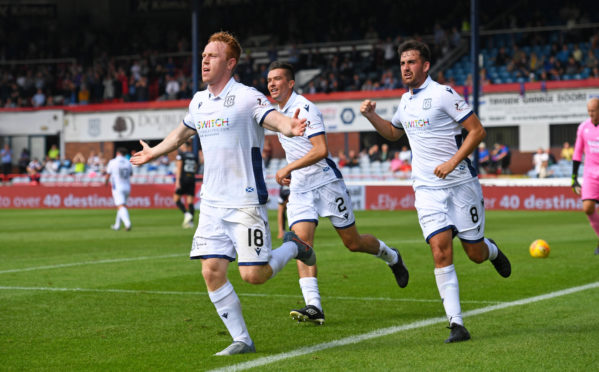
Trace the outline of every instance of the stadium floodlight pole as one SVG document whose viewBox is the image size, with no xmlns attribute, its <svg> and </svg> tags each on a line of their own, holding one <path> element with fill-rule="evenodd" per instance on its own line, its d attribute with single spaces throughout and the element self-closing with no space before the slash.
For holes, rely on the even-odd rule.
<svg viewBox="0 0 599 372">
<path fill-rule="evenodd" d="M 472 100 L 471 105 L 474 112 L 477 116 L 479 113 L 479 87 L 480 83 L 479 74 L 479 7 L 478 0 L 471 0 L 471 10 L 470 14 L 471 22 L 471 44 L 470 53 L 472 69 L 471 71 L 472 77 Z M 478 153 L 478 149 L 475 149 L 473 153 L 474 161 L 474 168 L 478 170 L 479 158 Z"/>
<path fill-rule="evenodd" d="M 198 66 L 200 62 L 198 54 L 198 20 L 200 5 L 200 0 L 193 0 L 192 3 L 191 28 L 192 52 L 192 88 L 193 94 L 198 91 L 199 87 Z M 197 133 L 193 138 L 193 145 L 192 143 L 193 152 L 197 157 L 200 147 L 200 141 Z"/>
</svg>

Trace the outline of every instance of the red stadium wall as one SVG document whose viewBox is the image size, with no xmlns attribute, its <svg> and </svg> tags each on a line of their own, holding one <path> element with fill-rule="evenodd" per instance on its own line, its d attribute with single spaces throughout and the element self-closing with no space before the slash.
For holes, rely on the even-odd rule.
<svg viewBox="0 0 599 372">
<path fill-rule="evenodd" d="M 106 186 L 91 187 L 87 186 L 46 186 L 15 185 L 0 188 L 0 208 L 114 208 L 110 187 Z M 516 187 L 482 186 L 485 197 L 485 205 L 488 210 L 530 210 L 545 211 L 582 210 L 582 201 L 566 186 L 520 186 Z M 411 186 L 394 186 L 363 185 L 349 187 L 359 192 L 352 192 L 352 199 L 358 209 L 375 210 L 414 210 L 414 195 Z M 174 184 L 160 184 L 158 185 L 133 185 L 132 192 L 128 205 L 132 208 L 175 208 L 172 198 Z M 278 195 L 278 187 L 273 185 L 269 191 L 269 195 Z"/>
</svg>

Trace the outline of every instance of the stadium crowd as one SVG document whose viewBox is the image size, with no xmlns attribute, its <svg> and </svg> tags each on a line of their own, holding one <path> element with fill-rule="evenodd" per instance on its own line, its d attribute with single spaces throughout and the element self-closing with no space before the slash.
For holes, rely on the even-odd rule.
<svg viewBox="0 0 599 372">
<path fill-rule="evenodd" d="M 68 38 L 60 37 L 66 30 L 53 23 L 38 23 L 21 19 L 18 24 L 9 20 L 0 27 L 0 39 L 5 40 L 0 49 L 0 85 L 0 107 L 10 108 L 97 103 L 189 99 L 192 95 L 190 43 L 187 28 L 174 26 L 170 28 L 122 26 L 127 32 L 129 43 L 119 43 L 103 33 L 83 26 L 85 18 L 68 27 L 85 30 Z M 376 20 L 385 19 L 385 14 L 377 14 L 350 26 L 341 17 L 327 26 L 328 32 L 294 32 L 293 24 L 299 22 L 303 13 L 290 15 L 289 27 L 266 40 L 267 58 L 256 59 L 252 53 L 254 45 L 248 41 L 235 78 L 266 93 L 266 68 L 284 48 L 288 60 L 297 70 L 316 69 L 321 71 L 301 89 L 304 93 L 397 89 L 402 87 L 396 52 L 399 43 L 408 38 L 424 39 L 432 46 L 433 60 L 438 60 L 464 42 L 470 26 L 464 17 L 447 18 L 424 31 L 429 34 L 407 33 L 393 29 Z M 482 53 L 486 57 L 480 80 L 483 84 L 519 81 L 556 80 L 567 78 L 599 77 L 599 32 L 595 29 L 572 29 L 564 31 L 516 33 L 483 37 Z M 465 57 L 434 76 L 439 82 L 455 85 L 470 85 L 472 77 L 468 75 L 470 65 Z M 589 22 L 588 14 L 573 6 L 564 5 L 556 18 L 555 24 L 584 24 Z M 535 13 L 525 21 L 513 15 L 495 21 L 495 28 L 515 28 L 541 25 L 541 14 Z M 339 46 L 323 53 L 317 46 L 346 40 L 352 49 L 341 51 Z M 360 14 L 361 8 L 356 2 L 349 2 L 347 20 Z M 358 50 L 352 40 L 367 41 L 373 45 L 369 51 Z M 262 29 L 238 31 L 250 35 L 248 40 L 258 39 Z M 263 4 L 261 11 L 277 17 L 276 10 Z M 240 17 L 244 10 L 240 8 L 229 17 Z M 20 39 L 28 39 L 26 48 L 16 42 Z M 39 37 L 44 31 L 48 38 Z"/>
</svg>

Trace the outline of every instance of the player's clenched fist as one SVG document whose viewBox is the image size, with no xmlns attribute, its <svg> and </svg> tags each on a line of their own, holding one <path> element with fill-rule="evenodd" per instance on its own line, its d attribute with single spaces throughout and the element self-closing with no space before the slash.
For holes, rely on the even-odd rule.
<svg viewBox="0 0 599 372">
<path fill-rule="evenodd" d="M 367 117 L 373 113 L 375 112 L 376 105 L 375 101 L 368 100 L 364 100 L 361 105 L 360 110 L 361 114 Z"/>
</svg>

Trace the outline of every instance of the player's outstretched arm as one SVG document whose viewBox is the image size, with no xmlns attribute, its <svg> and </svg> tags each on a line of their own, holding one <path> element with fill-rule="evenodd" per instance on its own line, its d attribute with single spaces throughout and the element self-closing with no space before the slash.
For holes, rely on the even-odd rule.
<svg viewBox="0 0 599 372">
<path fill-rule="evenodd" d="M 404 131 L 393 126 L 390 121 L 388 121 L 379 116 L 375 111 L 376 107 L 376 102 L 369 100 L 364 100 L 361 105 L 360 109 L 360 113 L 371 123 L 378 133 L 388 140 L 395 141 L 399 139 L 404 133 Z"/>
<path fill-rule="evenodd" d="M 270 130 L 279 132 L 288 137 L 301 136 L 305 132 L 306 126 L 306 118 L 299 119 L 300 109 L 297 109 L 293 117 L 291 118 L 284 115 L 274 110 L 268 113 L 263 122 L 263 127 Z"/>
<path fill-rule="evenodd" d="M 166 138 L 157 145 L 151 148 L 147 143 L 142 140 L 140 142 L 142 146 L 142 150 L 133 155 L 130 160 L 133 165 L 142 165 L 164 154 L 166 154 L 178 148 L 183 143 L 197 132 L 193 130 L 181 123 L 174 130 L 169 133 Z"/>
</svg>

